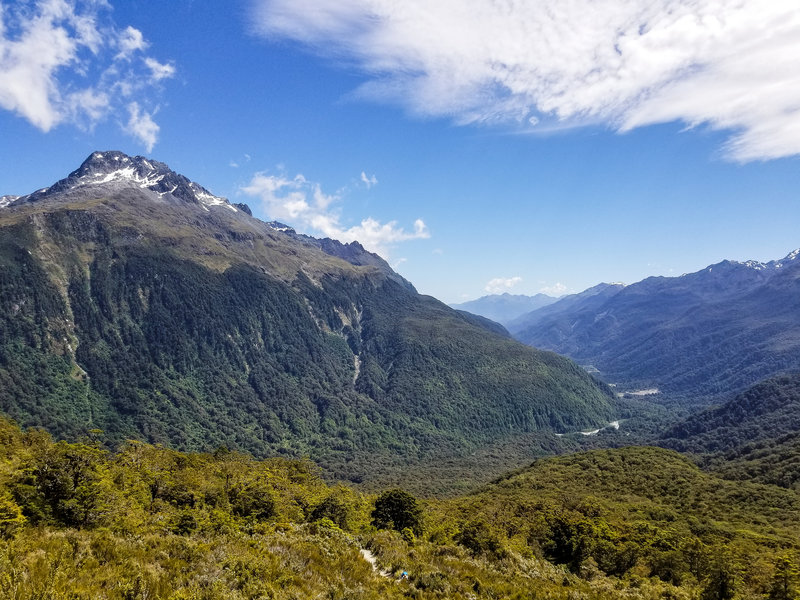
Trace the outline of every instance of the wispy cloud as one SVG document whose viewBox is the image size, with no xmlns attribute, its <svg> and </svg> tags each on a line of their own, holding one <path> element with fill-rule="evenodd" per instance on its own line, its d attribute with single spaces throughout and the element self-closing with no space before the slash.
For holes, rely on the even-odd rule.
<svg viewBox="0 0 800 600">
<path fill-rule="evenodd" d="M 556 283 L 542 287 L 539 291 L 544 294 L 551 296 L 560 296 L 565 294 L 568 290 L 567 286 L 560 282 L 556 282 Z"/>
<path fill-rule="evenodd" d="M 241 188 L 245 194 L 259 198 L 263 204 L 264 211 L 273 219 L 284 221 L 303 231 L 320 234 L 345 242 L 358 241 L 366 248 L 385 257 L 389 257 L 389 249 L 395 244 L 410 240 L 430 237 L 430 233 L 422 219 L 418 219 L 414 222 L 412 231 L 407 231 L 395 221 L 382 223 L 371 217 L 365 218 L 357 225 L 348 227 L 340 222 L 340 212 L 337 205 L 342 201 L 342 193 L 326 194 L 319 183 L 309 181 L 301 173 L 292 178 L 282 175 L 274 175 L 261 172 L 254 175 L 249 184 Z"/>
<path fill-rule="evenodd" d="M 145 65 L 150 69 L 152 82 L 158 82 L 162 80 L 174 77 L 176 73 L 176 69 L 173 63 L 162 63 L 150 57 L 146 57 L 144 60 Z"/>
<path fill-rule="evenodd" d="M 128 105 L 129 119 L 126 128 L 127 132 L 140 140 L 149 153 L 153 147 L 156 142 L 160 128 L 154 121 L 151 114 L 141 110 L 137 102 L 133 102 Z"/>
<path fill-rule="evenodd" d="M 366 185 L 367 189 L 369 189 L 374 186 L 378 184 L 378 180 L 374 174 L 372 176 L 368 177 L 364 171 L 362 171 L 360 178 L 362 182 Z"/>
<path fill-rule="evenodd" d="M 356 92 L 363 97 L 402 104 L 417 115 L 453 118 L 457 123 L 513 123 L 521 129 L 603 123 L 620 131 L 655 123 L 682 121 L 693 127 L 702 125 L 731 132 L 725 149 L 728 157 L 741 161 L 776 158 L 800 153 L 800 74 L 796 57 L 800 55 L 800 13 L 794 0 L 576 0 L 572 1 L 478 0 L 256 0 L 254 28 L 265 36 L 295 39 L 332 58 L 357 65 L 372 78 Z"/>
<path fill-rule="evenodd" d="M 175 75 L 175 65 L 160 62 L 145 54 L 148 44 L 141 32 L 133 27 L 118 28 L 108 16 L 110 8 L 106 2 L 95 0 L 37 0 L 15 4 L 0 3 L 0 108 L 13 112 L 45 132 L 63 123 L 69 123 L 88 130 L 110 115 L 128 112 L 131 117 L 122 127 L 139 139 L 150 150 L 157 137 L 158 127 L 152 120 L 153 111 L 141 107 L 151 104 L 149 97 L 157 83 Z"/>
<path fill-rule="evenodd" d="M 251 158 L 252 157 L 248 154 L 246 153 L 242 155 L 243 161 L 239 161 L 236 159 L 231 159 L 229 162 L 229 166 L 232 168 L 238 168 L 240 167 L 242 162 L 246 163 L 250 162 Z"/>
<path fill-rule="evenodd" d="M 519 283 L 522 282 L 522 277 L 518 276 L 507 278 L 495 278 L 486 283 L 484 290 L 491 294 L 498 294 L 507 292 Z"/>
</svg>

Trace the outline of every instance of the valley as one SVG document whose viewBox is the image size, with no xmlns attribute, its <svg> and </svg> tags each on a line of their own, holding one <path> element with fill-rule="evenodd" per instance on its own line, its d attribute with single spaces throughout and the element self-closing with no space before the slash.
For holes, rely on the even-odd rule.
<svg viewBox="0 0 800 600">
<path fill-rule="evenodd" d="M 800 5 L 797 1 L 719 0 L 232 0 L 226 1 L 0 0 L 0 600 L 800 600 L 800 228 Z"/>
<path fill-rule="evenodd" d="M 651 278 L 629 286 L 602 284 L 563 299 L 536 298 L 539 307 L 500 324 L 422 295 L 381 258 L 358 244 L 304 236 L 282 223 L 258 221 L 246 205 L 230 203 L 151 158 L 97 151 L 67 177 L 28 196 L 5 197 L 0 212 L 0 560 L 2 596 L 17 598 L 526 598 L 727 598 L 794 597 L 774 595 L 780 580 L 796 591 L 800 532 L 799 268 L 796 252 L 772 263 L 725 263 L 678 278 Z M 524 299 L 503 298 L 504 309 L 525 304 Z"/>
</svg>

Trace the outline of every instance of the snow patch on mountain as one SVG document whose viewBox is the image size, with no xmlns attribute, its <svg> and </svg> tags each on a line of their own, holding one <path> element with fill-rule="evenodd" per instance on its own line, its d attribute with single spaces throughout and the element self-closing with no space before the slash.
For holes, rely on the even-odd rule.
<svg viewBox="0 0 800 600">
<path fill-rule="evenodd" d="M 295 229 L 289 226 L 284 224 L 277 221 L 272 221 L 266 223 L 270 228 L 276 231 L 287 233 L 296 233 Z"/>
<path fill-rule="evenodd" d="M 6 195 L 0 197 L 0 208 L 4 208 L 8 206 L 20 198 L 20 196 Z"/>
</svg>

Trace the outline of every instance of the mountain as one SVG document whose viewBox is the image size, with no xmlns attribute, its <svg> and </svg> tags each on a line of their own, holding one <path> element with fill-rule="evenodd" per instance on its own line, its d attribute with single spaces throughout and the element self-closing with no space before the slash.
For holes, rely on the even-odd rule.
<svg viewBox="0 0 800 600">
<path fill-rule="evenodd" d="M 467 302 L 449 305 L 455 309 L 465 311 L 484 317 L 505 325 L 524 314 L 556 302 L 557 298 L 542 294 L 538 294 L 531 296 L 505 293 L 498 295 L 489 295 Z"/>
<path fill-rule="evenodd" d="M 25 426 L 35 425 L 73 439 L 98 428 L 111 444 L 130 437 L 187 449 L 237 448 L 257 454 L 310 455 L 341 477 L 366 477 L 381 456 L 409 459 L 432 455 L 462 455 L 484 444 L 529 431 L 570 431 L 603 423 L 613 416 L 613 394 L 568 359 L 514 342 L 496 324 L 452 309 L 418 292 L 380 258 L 357 245 L 303 237 L 284 225 L 255 220 L 246 206 L 232 204 L 156 161 L 115 152 L 95 152 L 72 174 L 48 188 L 9 200 L 0 211 L 0 409 Z"/>
<path fill-rule="evenodd" d="M 772 439 L 800 431 L 800 374 L 786 374 L 763 381 L 736 396 L 722 405 L 702 411 L 673 426 L 663 434 L 662 441 L 668 442 L 669 446 L 683 452 L 708 453 L 727 451 L 751 443 Z"/>
<path fill-rule="evenodd" d="M 625 389 L 656 388 L 671 397 L 690 404 L 707 405 L 748 387 L 767 377 L 800 367 L 800 268 L 799 251 L 794 251 L 783 259 L 766 263 L 724 261 L 697 272 L 676 277 L 652 277 L 617 290 L 608 297 L 598 297 L 568 305 L 553 304 L 509 325 L 515 338 L 532 345 L 565 354 L 585 365 L 592 365 L 600 371 L 604 380 L 614 382 Z"/>
<path fill-rule="evenodd" d="M 539 322 L 545 320 L 559 321 L 560 315 L 583 311 L 590 311 L 625 287 L 622 283 L 601 283 L 579 293 L 564 296 L 545 306 L 520 315 L 508 323 L 507 327 L 512 334 L 524 331 L 532 327 Z"/>
</svg>

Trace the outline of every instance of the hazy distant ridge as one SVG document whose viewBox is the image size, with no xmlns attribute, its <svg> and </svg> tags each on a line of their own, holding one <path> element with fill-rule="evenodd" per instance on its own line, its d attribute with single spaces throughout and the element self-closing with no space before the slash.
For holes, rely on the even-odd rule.
<svg viewBox="0 0 800 600">
<path fill-rule="evenodd" d="M 512 321 L 522 315 L 556 302 L 557 298 L 542 293 L 531 296 L 525 295 L 515 295 L 505 293 L 484 296 L 475 300 L 449 305 L 453 308 L 473 313 L 487 318 L 507 326 Z"/>
</svg>

